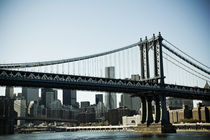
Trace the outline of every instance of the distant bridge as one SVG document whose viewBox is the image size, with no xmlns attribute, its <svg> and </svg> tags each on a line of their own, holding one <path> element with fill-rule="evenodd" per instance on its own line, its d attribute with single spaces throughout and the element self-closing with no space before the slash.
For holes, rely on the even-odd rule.
<svg viewBox="0 0 210 140">
<path fill-rule="evenodd" d="M 52 118 L 37 117 L 17 117 L 16 120 L 21 120 L 36 121 L 41 121 L 56 122 L 66 122 L 73 123 L 77 123 L 77 121 L 75 120 L 66 119 Z"/>
</svg>

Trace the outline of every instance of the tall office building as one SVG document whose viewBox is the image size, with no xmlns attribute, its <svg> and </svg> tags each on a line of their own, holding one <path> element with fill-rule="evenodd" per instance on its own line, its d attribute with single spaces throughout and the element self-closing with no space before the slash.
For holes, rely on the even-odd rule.
<svg viewBox="0 0 210 140">
<path fill-rule="evenodd" d="M 203 104 L 206 106 L 210 106 L 210 101 L 202 101 L 202 105 Z M 204 87 L 204 88 L 209 89 L 210 89 L 210 87 L 207 81 L 206 82 L 206 83 Z"/>
<path fill-rule="evenodd" d="M 39 97 L 39 88 L 33 88 L 23 87 L 22 90 L 22 95 L 25 99 L 26 100 L 26 104 L 27 106 L 30 102 L 31 101 L 37 101 Z"/>
<path fill-rule="evenodd" d="M 140 110 L 140 103 L 141 105 L 140 98 L 138 97 L 131 97 L 131 94 L 129 94 L 123 93 L 121 96 L 121 102 L 120 106 L 125 106 L 129 109 L 132 110 L 136 110 L 138 113 Z M 140 80 L 140 76 L 138 75 L 131 75 L 131 80 L 139 81 Z"/>
<path fill-rule="evenodd" d="M 14 88 L 12 87 L 8 87 L 7 85 L 5 92 L 5 96 L 9 98 L 13 98 L 14 92 Z"/>
<path fill-rule="evenodd" d="M 124 106 L 131 110 L 136 110 L 138 113 L 140 110 L 140 108 L 141 102 L 139 97 L 131 97 L 131 95 L 129 94 L 124 93 L 121 95 L 121 99 L 120 106 Z"/>
<path fill-rule="evenodd" d="M 57 100 L 57 90 L 53 90 L 55 91 L 47 91 L 45 95 L 46 95 L 46 106 L 47 108 L 51 108 L 51 104 L 55 101 Z"/>
<path fill-rule="evenodd" d="M 63 104 L 66 105 L 70 105 L 74 107 L 76 107 L 77 104 L 76 99 L 76 90 L 63 89 Z"/>
<path fill-rule="evenodd" d="M 96 106 L 99 102 L 103 103 L 103 94 L 96 94 L 95 98 Z"/>
<path fill-rule="evenodd" d="M 49 88 L 42 88 L 41 91 L 41 105 L 44 105 L 45 107 L 49 107 L 52 102 L 58 99 L 57 96 L 57 90 L 56 90 Z"/>
<path fill-rule="evenodd" d="M 117 102 L 116 93 L 108 92 L 109 93 L 105 93 L 105 106 L 107 110 L 112 109 L 116 109 L 117 107 Z M 113 67 L 106 67 L 105 70 L 105 77 L 108 78 L 115 78 L 115 68 Z"/>
<path fill-rule="evenodd" d="M 17 117 L 25 117 L 26 111 L 26 100 L 24 99 L 20 99 L 22 98 L 14 100 L 14 109 L 17 113 Z M 17 120 L 17 125 L 21 125 L 25 123 L 25 121 L 23 120 Z"/>
</svg>

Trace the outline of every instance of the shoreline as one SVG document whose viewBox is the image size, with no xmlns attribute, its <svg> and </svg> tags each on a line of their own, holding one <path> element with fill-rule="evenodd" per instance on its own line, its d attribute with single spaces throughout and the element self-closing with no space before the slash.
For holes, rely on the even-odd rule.
<svg viewBox="0 0 210 140">
<path fill-rule="evenodd" d="M 210 130 L 200 129 L 195 130 L 197 129 L 178 129 L 175 131 L 180 132 L 202 132 L 200 133 L 204 132 L 207 133 L 205 132 L 210 133 Z"/>
<path fill-rule="evenodd" d="M 60 126 L 40 128 L 34 128 L 16 129 L 18 130 L 14 133 L 17 134 L 35 133 L 45 133 L 66 132 L 81 132 L 85 131 L 94 132 L 123 132 L 121 131 L 128 132 L 139 132 L 135 131 L 135 126 L 125 126 L 119 125 L 121 126 L 86 126 L 68 127 L 62 127 Z M 199 132 L 210 133 L 210 123 L 200 124 L 196 124 L 192 123 L 190 124 L 174 124 L 172 125 L 176 127 L 176 132 Z M 139 133 L 141 133 L 140 131 Z"/>
<path fill-rule="evenodd" d="M 70 131 L 53 131 L 47 130 L 45 131 L 38 131 L 22 132 L 19 133 L 17 132 L 14 134 L 36 134 L 45 133 L 49 133 L 64 132 L 131 132 L 140 133 L 142 132 L 137 132 L 133 130 L 86 130 Z M 206 133 L 210 133 L 210 130 L 200 129 L 195 130 L 197 129 L 178 129 L 177 128 L 176 133 L 183 132 L 190 132 L 194 133 L 192 132 Z"/>
</svg>

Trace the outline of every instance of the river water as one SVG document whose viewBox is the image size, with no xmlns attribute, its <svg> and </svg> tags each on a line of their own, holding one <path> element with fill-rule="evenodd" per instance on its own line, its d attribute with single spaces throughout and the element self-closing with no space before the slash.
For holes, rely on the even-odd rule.
<svg viewBox="0 0 210 140">
<path fill-rule="evenodd" d="M 17 134 L 5 136 L 0 136 L 0 140 L 58 140 L 56 139 L 63 140 L 210 140 L 210 133 L 186 132 L 181 132 L 169 134 L 144 134 L 132 132 L 92 132 L 84 131 L 82 132 L 63 132 L 49 133 L 29 134 Z"/>
</svg>

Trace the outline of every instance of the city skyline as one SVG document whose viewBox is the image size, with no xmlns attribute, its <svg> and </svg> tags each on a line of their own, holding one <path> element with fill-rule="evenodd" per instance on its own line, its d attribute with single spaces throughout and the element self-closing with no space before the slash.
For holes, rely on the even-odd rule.
<svg viewBox="0 0 210 140">
<path fill-rule="evenodd" d="M 159 1 L 155 0 L 100 0 L 77 1 L 61 0 L 0 0 L 0 103 L 0 138 L 4 139 L 32 137 L 36 139 L 44 138 L 69 139 L 142 139 L 187 139 L 191 138 L 208 139 L 210 135 L 210 99 L 210 42 L 209 38 L 210 32 L 210 0 L 163 0 Z"/>
<path fill-rule="evenodd" d="M 106 2 L 70 2 L 62 3 L 45 1 L 47 2 L 36 3 L 29 1 L 23 1 L 19 2 L 15 1 L 6 2 L 1 1 L 0 24 L 1 33 L 0 34 L 0 42 L 1 48 L 0 54 L 1 58 L 0 63 L 25 62 L 48 60 L 53 60 L 87 55 L 114 49 L 130 44 L 139 40 L 140 37 L 144 38 L 146 35 L 150 36 L 154 33 L 161 31 L 162 35 L 175 44 L 180 48 L 196 58 L 200 61 L 209 66 L 210 65 L 208 53 L 210 42 L 208 38 L 210 29 L 209 25 L 210 21 L 208 8 L 209 2 L 205 1 L 200 2 L 196 1 L 175 1 L 177 2 L 162 1 L 158 3 L 154 3 L 154 1 L 138 1 L 128 2 L 124 1 Z M 93 105 L 95 93 L 88 96 L 83 96 L 87 91 L 79 91 L 77 98 L 79 101 L 90 101 Z M 154 9 L 153 12 L 149 12 L 147 9 L 148 4 Z M 58 92 L 59 99 L 62 99 L 61 94 L 61 89 Z M 1 88 L 0 93 L 2 96 L 5 88 Z M 16 93 L 21 91 L 21 89 L 15 89 Z M 77 10 L 83 8 L 83 11 Z M 118 102 L 120 98 L 118 94 Z M 140 9 L 138 5 L 142 6 Z"/>
</svg>

